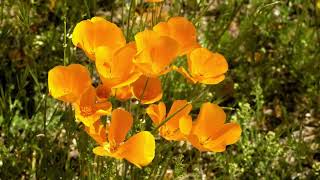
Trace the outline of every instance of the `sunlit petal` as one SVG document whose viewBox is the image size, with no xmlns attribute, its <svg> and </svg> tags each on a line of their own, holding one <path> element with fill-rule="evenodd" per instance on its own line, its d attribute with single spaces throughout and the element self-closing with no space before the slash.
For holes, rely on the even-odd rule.
<svg viewBox="0 0 320 180">
<path fill-rule="evenodd" d="M 145 31 L 138 33 L 135 37 L 137 49 L 137 53 L 138 52 L 133 61 L 137 68 L 145 75 L 149 77 L 155 77 L 166 73 L 169 66 L 174 59 L 177 55 L 178 49 L 178 43 L 173 39 L 167 36 L 161 36 L 155 32 L 150 30 L 145 30 Z"/>
<path fill-rule="evenodd" d="M 154 104 L 150 105 L 146 110 L 147 113 L 154 123 L 157 125 L 162 121 L 165 119 L 166 115 L 166 107 L 164 103 L 162 102 L 161 101 L 158 105 Z"/>
<path fill-rule="evenodd" d="M 68 66 L 57 66 L 50 70 L 48 74 L 48 81 L 49 91 L 52 97 L 61 100 L 65 102 L 75 102 L 91 85 L 91 80 L 90 75 L 87 69 L 83 66 L 79 64 L 72 64 Z"/>
<path fill-rule="evenodd" d="M 128 99 L 132 98 L 132 96 L 131 87 L 129 86 L 122 86 L 124 87 L 117 88 L 113 88 L 112 91 L 113 96 L 115 96 L 118 100 L 123 101 L 130 100 Z"/>
<path fill-rule="evenodd" d="M 112 156 L 110 153 L 105 150 L 103 146 L 97 146 L 99 147 L 95 147 L 93 150 L 93 153 L 99 156 Z"/>
<path fill-rule="evenodd" d="M 84 20 L 77 24 L 73 32 L 72 37 L 72 41 L 74 45 L 80 48 L 87 54 L 90 59 L 95 60 L 95 53 L 97 48 L 101 46 L 107 46 L 111 52 L 113 52 L 120 48 L 124 46 L 126 42 L 121 30 L 121 29 L 114 24 L 100 17 L 94 17 L 90 20 Z"/>
<path fill-rule="evenodd" d="M 211 149 L 224 145 L 224 146 L 228 145 L 233 144 L 239 140 L 240 139 L 241 131 L 241 127 L 236 123 L 226 123 L 228 124 L 224 124 L 222 128 L 213 136 L 211 138 L 212 140 L 206 144 L 206 148 Z"/>
<path fill-rule="evenodd" d="M 186 78 L 188 78 L 186 79 L 193 83 L 196 83 L 198 80 L 197 79 L 192 77 L 183 67 L 179 67 L 179 68 L 175 66 L 173 66 L 173 69 L 181 74 Z"/>
<path fill-rule="evenodd" d="M 191 133 L 192 125 L 193 125 L 192 122 L 192 117 L 189 115 L 188 115 L 181 117 L 179 120 L 179 128 L 182 134 L 183 133 L 185 135 L 189 135 L 190 131 Z"/>
<path fill-rule="evenodd" d="M 197 43 L 196 30 L 193 24 L 185 18 L 183 17 L 172 17 L 166 22 L 161 22 L 155 26 L 154 25 L 153 30 L 163 36 L 168 36 L 172 38 L 178 42 L 179 46 L 179 55 L 183 55 L 186 54 L 195 48 L 199 47 L 201 46 Z"/>
<path fill-rule="evenodd" d="M 128 112 L 122 109 L 114 109 L 116 110 L 112 111 L 111 120 L 109 130 L 108 139 L 110 144 L 119 144 L 123 142 L 128 132 L 131 128 L 133 121 L 132 115 Z"/>
<path fill-rule="evenodd" d="M 166 124 L 166 125 L 174 130 L 175 129 L 179 129 L 179 122 L 181 118 L 188 115 L 192 108 L 192 105 L 190 104 L 185 100 L 175 100 L 172 105 L 170 110 L 167 116 L 167 118 L 171 117 L 171 118 Z"/>
<path fill-rule="evenodd" d="M 197 136 L 209 137 L 216 133 L 222 128 L 226 118 L 226 114 L 224 113 L 223 109 L 218 106 L 218 105 L 210 103 L 203 103 L 200 109 L 200 112 L 195 122 L 193 129 L 193 133 L 199 135 Z"/>
<path fill-rule="evenodd" d="M 155 140 L 153 136 L 150 132 L 146 131 L 142 131 L 129 138 L 124 144 L 120 146 L 118 152 L 117 152 L 119 155 L 135 165 L 140 168 L 147 165 L 153 161 L 155 154 Z"/>
<path fill-rule="evenodd" d="M 100 121 L 96 121 L 92 126 L 85 126 L 85 130 L 98 144 L 103 145 L 104 141 L 105 143 L 107 139 L 106 136 L 106 130 L 104 126 Z"/>
<path fill-rule="evenodd" d="M 141 101 L 141 103 L 146 104 L 150 104 L 160 100 L 162 97 L 162 90 L 161 83 L 160 79 L 156 78 L 149 78 L 145 76 L 141 76 L 139 79 L 132 84 L 132 92 L 135 97 Z"/>
</svg>

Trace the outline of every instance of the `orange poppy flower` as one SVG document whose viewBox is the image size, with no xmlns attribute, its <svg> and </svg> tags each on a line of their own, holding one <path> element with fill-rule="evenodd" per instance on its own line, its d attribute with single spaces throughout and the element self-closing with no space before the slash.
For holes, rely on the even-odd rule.
<svg viewBox="0 0 320 180">
<path fill-rule="evenodd" d="M 169 72 L 169 66 L 174 59 L 176 58 L 178 50 L 178 43 L 173 39 L 167 36 L 162 36 L 155 32 L 150 30 L 146 30 L 135 35 L 135 39 L 137 48 L 137 54 L 134 59 L 134 63 L 141 72 L 145 75 L 149 77 L 156 77 L 163 74 Z"/>
<path fill-rule="evenodd" d="M 85 130 L 89 136 L 90 135 L 99 145 L 103 145 L 103 144 L 106 140 L 106 129 L 103 124 L 102 125 L 100 120 L 99 120 L 97 121 L 93 124 L 90 126 L 85 126 Z"/>
<path fill-rule="evenodd" d="M 149 106 L 146 111 L 150 118 L 151 118 L 155 125 L 158 125 L 167 118 L 171 117 L 171 119 L 163 125 L 161 126 L 159 130 L 162 137 L 168 140 L 173 140 L 177 141 L 180 140 L 184 140 L 187 135 L 189 134 L 192 127 L 192 120 L 191 116 L 188 115 L 192 108 L 192 105 L 190 104 L 185 100 L 175 100 L 172 105 L 170 110 L 168 114 L 166 116 L 166 108 L 165 103 L 161 102 L 157 105 L 154 104 Z"/>
<path fill-rule="evenodd" d="M 97 48 L 96 53 L 96 67 L 102 81 L 105 86 L 112 88 L 116 88 L 126 86 L 137 80 L 141 75 L 142 73 L 136 71 L 135 67 L 132 61 L 136 53 L 136 48 L 135 43 L 130 43 L 125 46 L 121 48 L 114 53 L 108 48 L 104 46 Z"/>
<path fill-rule="evenodd" d="M 48 84 L 49 92 L 51 96 L 57 99 L 65 102 L 69 102 L 71 103 L 76 101 L 91 85 L 91 80 L 90 75 L 87 69 L 83 66 L 79 64 L 72 64 L 68 66 L 57 66 L 50 70 L 48 74 Z"/>
<path fill-rule="evenodd" d="M 104 46 L 108 47 L 111 51 L 115 51 L 120 48 L 124 46 L 126 42 L 125 38 L 120 28 L 115 24 L 108 21 L 101 17 L 94 17 L 89 20 L 84 20 L 76 25 L 72 34 L 72 41 L 74 45 L 82 49 L 91 60 L 95 60 L 95 53 L 96 49 L 100 46 Z"/>
<path fill-rule="evenodd" d="M 156 78 L 147 77 L 143 75 L 136 81 L 132 84 L 131 89 L 134 96 L 136 98 L 141 101 L 142 104 L 150 104 L 160 100 L 162 97 L 162 90 L 161 83 L 160 79 Z"/>
<path fill-rule="evenodd" d="M 195 147 L 201 151 L 206 151 L 221 152 L 225 151 L 227 145 L 233 144 L 237 142 L 240 138 L 241 132 L 241 127 L 236 123 L 230 123 L 224 124 L 226 119 L 226 115 L 222 109 L 218 105 L 214 104 L 208 102 L 203 104 L 200 109 L 200 112 L 193 126 L 188 139 L 192 144 Z"/>
<path fill-rule="evenodd" d="M 174 67 L 175 71 L 176 70 L 184 76 L 190 81 L 194 83 L 201 82 L 199 83 L 208 84 L 217 84 L 224 80 L 225 78 L 224 72 L 225 73 L 226 73 L 228 69 L 228 64 L 225 58 L 221 54 L 217 53 L 213 53 L 208 50 L 205 48 L 197 48 L 191 52 L 189 57 L 188 58 L 188 66 L 189 72 L 188 72 L 182 67 L 178 67 L 180 68 Z"/>
<path fill-rule="evenodd" d="M 129 86 L 123 86 L 125 87 L 117 88 L 112 89 L 112 95 L 116 97 L 118 100 L 123 101 L 129 100 L 133 95 L 132 96 L 131 87 Z"/>
<path fill-rule="evenodd" d="M 86 126 L 90 126 L 94 123 L 99 120 L 101 116 L 111 114 L 112 105 L 111 103 L 106 101 L 102 102 L 96 101 L 98 100 L 95 88 L 91 85 L 87 90 L 76 103 L 72 103 L 75 110 L 75 115 L 76 119 L 80 121 L 86 125 Z"/>
<path fill-rule="evenodd" d="M 168 36 L 172 38 L 178 42 L 179 46 L 179 53 L 178 53 L 180 56 L 189 53 L 192 49 L 200 47 L 201 46 L 197 43 L 196 30 L 196 29 L 192 23 L 187 19 L 183 17 L 172 17 L 166 22 L 161 22 L 154 26 L 152 30 L 163 36 Z"/>
<path fill-rule="evenodd" d="M 130 113 L 121 109 L 117 109 L 112 112 L 111 122 L 110 123 L 108 135 L 108 141 L 104 141 L 103 145 L 97 147 L 92 150 L 96 155 L 103 156 L 108 156 L 113 157 L 119 159 L 125 159 L 132 163 L 140 168 L 149 164 L 153 160 L 155 153 L 155 140 L 152 134 L 147 131 L 143 131 L 136 134 L 131 137 L 125 142 L 125 138 L 128 132 L 131 128 L 133 121 L 133 119 Z"/>
</svg>

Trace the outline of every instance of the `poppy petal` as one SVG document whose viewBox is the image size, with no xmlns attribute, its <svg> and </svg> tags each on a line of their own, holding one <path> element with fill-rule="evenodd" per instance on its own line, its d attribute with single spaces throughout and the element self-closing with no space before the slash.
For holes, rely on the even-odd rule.
<svg viewBox="0 0 320 180">
<path fill-rule="evenodd" d="M 182 116 L 184 117 L 180 118 L 179 123 L 179 128 L 182 134 L 187 135 L 189 135 L 191 131 L 192 127 L 192 117 L 189 115 L 185 115 L 187 116 Z"/>
<path fill-rule="evenodd" d="M 100 115 L 96 113 L 91 114 L 86 116 L 87 115 L 82 115 L 80 109 L 80 107 L 78 103 L 73 103 L 72 105 L 74 109 L 75 113 L 75 119 L 81 122 L 86 126 L 93 126 L 91 125 L 100 119 Z"/>
<path fill-rule="evenodd" d="M 97 48 L 96 55 L 96 64 L 97 70 L 104 85 L 111 88 L 117 88 L 129 85 L 138 79 L 143 73 L 136 71 L 133 62 L 133 58 L 136 53 L 136 48 L 135 43 L 130 43 L 116 51 L 114 54 L 106 47 L 101 47 Z"/>
<path fill-rule="evenodd" d="M 197 83 L 197 79 L 193 78 L 183 67 L 179 67 L 173 66 L 173 69 L 178 72 L 186 78 L 191 82 L 193 83 Z"/>
<path fill-rule="evenodd" d="M 146 131 L 142 131 L 129 138 L 124 144 L 120 146 L 117 153 L 122 157 L 134 164 L 138 167 L 140 168 L 147 165 L 153 161 L 155 154 L 155 140 L 153 136 L 150 132 Z"/>
<path fill-rule="evenodd" d="M 93 17 L 90 21 L 94 23 L 95 32 L 94 47 L 96 48 L 100 46 L 107 46 L 114 51 L 122 47 L 126 44 L 126 41 L 121 29 L 115 24 L 108 21 L 103 18 L 99 17 Z"/>
<path fill-rule="evenodd" d="M 178 43 L 173 39 L 167 36 L 160 36 L 155 32 L 150 30 L 146 30 L 139 33 L 135 36 L 137 51 L 138 52 L 133 61 L 139 70 L 147 76 L 150 77 L 155 77 L 160 75 L 166 73 L 169 66 L 174 59 L 177 55 L 178 49 Z"/>
<path fill-rule="evenodd" d="M 112 61 L 112 66 L 111 68 L 113 76 L 116 77 L 126 79 L 134 70 L 133 58 L 137 52 L 135 43 L 133 42 L 132 42 L 121 48 L 115 52 Z"/>
<path fill-rule="evenodd" d="M 48 74 L 48 81 L 49 91 L 52 97 L 61 100 L 65 102 L 69 102 L 71 103 L 76 101 L 91 85 L 91 80 L 90 75 L 87 69 L 83 66 L 79 64 L 72 64 L 68 66 L 57 66 L 50 70 Z"/>
<path fill-rule="evenodd" d="M 143 75 L 136 81 L 132 84 L 132 92 L 135 97 L 140 100 L 142 104 L 150 104 L 160 100 L 162 97 L 162 90 L 161 83 L 160 79 L 147 77 Z"/>
<path fill-rule="evenodd" d="M 213 53 L 207 49 L 205 48 L 197 48 L 192 51 L 188 59 L 189 71 L 193 77 L 197 77 L 198 76 L 203 78 L 207 78 L 216 77 L 220 76 L 227 72 L 228 68 L 228 64 L 225 58 L 221 54 L 217 53 Z"/>
<path fill-rule="evenodd" d="M 128 112 L 122 109 L 114 109 L 116 110 L 112 111 L 111 119 L 108 137 L 109 143 L 113 145 L 114 144 L 119 144 L 123 142 L 128 132 L 131 128 L 133 121 L 132 115 Z"/>
<path fill-rule="evenodd" d="M 214 135 L 216 136 L 212 136 L 210 142 L 205 146 L 209 149 L 211 149 L 222 144 L 227 145 L 233 144 L 239 140 L 240 138 L 241 132 L 241 128 L 239 124 L 235 123 L 226 123 L 228 124 L 224 124 L 222 128 Z"/>
<path fill-rule="evenodd" d="M 75 110 L 75 115 L 76 119 L 80 121 L 86 125 L 86 126 L 90 126 L 98 120 L 99 120 L 101 116 L 106 115 L 111 115 L 112 105 L 111 103 L 106 101 L 102 102 L 103 101 L 99 102 L 97 97 L 96 90 L 93 86 L 91 86 L 82 94 L 79 100 L 75 103 L 73 103 L 73 106 Z"/>
<path fill-rule="evenodd" d="M 82 49 L 91 60 L 95 60 L 95 52 L 97 48 L 101 46 L 105 46 L 109 48 L 113 52 L 122 47 L 126 44 L 126 40 L 122 33 L 121 29 L 114 24 L 100 17 L 94 17 L 90 20 L 84 20 L 77 24 L 73 32 L 72 37 L 72 41 L 74 45 Z"/>
<path fill-rule="evenodd" d="M 111 50 L 106 46 L 101 46 L 97 48 L 95 52 L 96 59 L 95 63 L 97 71 L 98 71 L 99 75 L 105 78 L 107 78 L 111 77 L 111 66 L 113 54 Z"/>
<path fill-rule="evenodd" d="M 88 134 L 89 135 L 100 145 L 102 145 L 107 141 L 106 136 L 106 130 L 104 126 L 100 121 L 96 121 L 92 126 L 85 126 L 85 130 Z"/>
<path fill-rule="evenodd" d="M 219 76 L 210 78 L 207 78 L 199 81 L 202 83 L 205 84 L 217 84 L 221 82 L 225 79 L 225 75 L 223 75 Z"/>
<path fill-rule="evenodd" d="M 170 110 L 167 116 L 168 117 L 173 117 L 165 124 L 170 128 L 172 128 L 172 130 L 175 130 L 179 128 L 179 122 L 181 118 L 188 115 L 192 108 L 192 105 L 190 104 L 185 100 L 175 100 L 172 105 Z M 188 117 L 187 119 L 184 120 L 188 120 Z M 182 108 L 184 109 L 181 109 Z"/>
<path fill-rule="evenodd" d="M 96 110 L 96 114 L 100 115 L 101 116 L 106 115 L 110 115 L 112 110 L 112 104 L 109 102 L 99 102 L 101 103 L 97 103 L 95 104 Z"/>
<path fill-rule="evenodd" d="M 168 22 L 161 22 L 155 26 L 154 25 L 153 30 L 163 36 L 168 36 L 172 38 L 178 42 L 179 46 L 179 55 L 183 55 L 186 54 L 191 51 L 191 50 L 200 46 L 197 42 L 196 33 L 196 29 L 192 23 L 185 18 L 183 17 L 173 17 L 168 20 Z"/>
<path fill-rule="evenodd" d="M 97 146 L 99 147 L 95 147 L 93 150 L 93 153 L 99 156 L 113 156 L 105 150 L 103 146 Z"/>
<path fill-rule="evenodd" d="M 222 128 L 226 118 L 226 115 L 221 107 L 218 106 L 218 105 L 207 102 L 207 103 L 202 104 L 199 114 L 197 118 L 193 127 L 192 133 L 193 133 L 200 137 L 210 137 L 216 133 Z"/>
<path fill-rule="evenodd" d="M 92 86 L 90 86 L 81 96 L 79 100 L 79 102 L 80 110 L 81 114 L 86 115 L 91 114 L 95 112 L 96 94 L 95 88 Z"/>
<path fill-rule="evenodd" d="M 72 34 L 72 41 L 75 46 L 81 48 L 91 60 L 93 60 L 95 59 L 94 54 L 94 47 L 92 46 L 92 42 L 94 38 L 94 28 L 92 22 L 89 20 L 84 20 L 80 22 L 75 26 L 75 27 Z"/>
<path fill-rule="evenodd" d="M 188 136 L 188 140 L 192 145 L 193 146 L 198 149 L 198 150 L 202 152 L 206 151 L 210 151 L 207 149 L 201 144 L 200 143 L 197 135 L 191 134 Z"/>
<path fill-rule="evenodd" d="M 225 143 L 222 143 L 218 144 L 214 146 L 207 145 L 204 147 L 208 148 L 208 151 L 217 152 L 224 152 L 226 149 L 226 144 Z"/>
<path fill-rule="evenodd" d="M 166 107 L 164 103 L 162 102 L 161 101 L 158 105 L 154 104 L 150 105 L 146 110 L 147 113 L 153 122 L 153 123 L 157 125 L 162 121 L 165 119 L 166 115 Z"/>
<path fill-rule="evenodd" d="M 112 91 L 113 96 L 115 96 L 118 100 L 123 101 L 129 100 L 132 96 L 131 87 L 129 86 L 122 86 L 124 87 L 117 88 L 113 88 Z"/>
</svg>

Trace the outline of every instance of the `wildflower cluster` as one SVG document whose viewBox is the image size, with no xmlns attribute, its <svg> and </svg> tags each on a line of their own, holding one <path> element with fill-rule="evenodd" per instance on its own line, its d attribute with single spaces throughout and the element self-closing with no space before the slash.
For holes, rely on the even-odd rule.
<svg viewBox="0 0 320 180">
<path fill-rule="evenodd" d="M 227 61 L 221 54 L 212 52 L 205 48 L 201 47 L 197 41 L 196 30 L 193 24 L 184 17 L 174 17 L 165 22 L 158 23 L 151 30 L 147 29 L 136 34 L 134 42 L 127 42 L 120 28 L 116 25 L 100 17 L 95 17 L 89 20 L 82 21 L 75 26 L 72 36 L 72 41 L 75 46 L 82 49 L 95 66 L 100 78 L 100 84 L 96 87 L 92 85 L 89 71 L 83 66 L 79 64 L 72 64 L 68 66 L 57 66 L 49 71 L 48 79 L 49 91 L 52 97 L 67 103 L 71 103 L 74 109 L 76 119 L 84 124 L 86 132 L 100 145 L 93 149 L 94 153 L 101 156 L 108 156 L 120 159 L 125 159 L 139 167 L 148 165 L 153 159 L 155 155 L 155 137 L 148 131 L 143 131 L 125 139 L 133 124 L 133 118 L 131 113 L 121 108 L 112 110 L 112 104 L 107 100 L 112 96 L 121 101 L 125 101 L 135 97 L 141 104 L 150 104 L 146 111 L 162 137 L 170 141 L 189 141 L 193 146 L 201 151 L 223 152 L 228 144 L 232 144 L 239 140 L 241 132 L 240 126 L 236 123 L 225 123 L 226 115 L 220 106 L 207 102 L 202 105 L 198 116 L 194 122 L 189 114 L 192 108 L 192 104 L 186 100 L 174 100 L 168 114 L 166 106 L 163 102 L 154 103 L 162 99 L 162 87 L 159 77 L 173 70 L 178 72 L 188 79 L 191 83 L 217 84 L 224 80 L 228 67 Z M 187 56 L 188 69 L 171 65 L 178 56 Z M 110 122 L 103 124 L 101 120 L 101 116 L 111 116 Z"/>
</svg>

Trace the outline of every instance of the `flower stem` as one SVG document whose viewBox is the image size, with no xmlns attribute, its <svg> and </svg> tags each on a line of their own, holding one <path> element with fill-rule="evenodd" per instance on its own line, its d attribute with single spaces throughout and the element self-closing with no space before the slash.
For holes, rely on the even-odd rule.
<svg viewBox="0 0 320 180">
<path fill-rule="evenodd" d="M 156 131 L 167 122 L 172 118 L 178 113 L 181 111 L 190 104 L 191 104 L 189 101 L 188 103 L 184 105 L 184 106 L 180 108 L 175 112 L 164 120 L 159 124 L 158 123 L 158 127 L 157 125 L 153 131 L 154 133 Z"/>
<path fill-rule="evenodd" d="M 128 14 L 127 25 L 127 29 L 126 36 L 127 40 L 129 40 L 129 36 L 130 26 L 131 12 L 132 7 L 135 1 L 133 0 L 131 0 L 130 3 L 129 11 Z"/>
<path fill-rule="evenodd" d="M 122 179 L 125 180 L 126 179 L 127 167 L 128 169 L 128 164 L 126 160 L 124 160 L 124 166 L 122 175 Z"/>
<path fill-rule="evenodd" d="M 68 65 L 67 64 L 67 24 L 66 20 L 67 22 L 67 17 L 66 13 L 67 15 L 67 10 L 65 10 L 64 21 L 64 41 L 63 45 L 64 51 L 64 59 L 63 63 L 64 61 L 64 66 Z"/>
<path fill-rule="evenodd" d="M 89 18 L 91 17 L 90 12 L 90 10 L 87 0 L 84 0 L 84 3 L 86 8 L 87 14 Z"/>
</svg>

